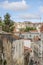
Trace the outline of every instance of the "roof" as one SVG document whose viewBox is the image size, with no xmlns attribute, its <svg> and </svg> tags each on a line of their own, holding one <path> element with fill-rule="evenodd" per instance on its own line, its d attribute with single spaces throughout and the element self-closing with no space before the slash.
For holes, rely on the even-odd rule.
<svg viewBox="0 0 43 65">
<path fill-rule="evenodd" d="M 12 37 L 16 39 L 20 39 L 20 37 L 13 34 L 12 33 Z"/>
<path fill-rule="evenodd" d="M 28 40 L 32 41 L 32 39 L 28 38 L 23 38 L 23 40 Z"/>
<path fill-rule="evenodd" d="M 3 38 L 5 37 L 15 39 L 20 39 L 20 37 L 16 35 L 12 34 L 14 33 L 9 33 L 2 31 L 0 33 L 2 35 L 4 35 Z"/>
<path fill-rule="evenodd" d="M 9 32 L 10 33 L 0 30 L 0 34 L 12 34 Z"/>
<path fill-rule="evenodd" d="M 29 32 L 39 32 L 36 30 L 32 30 Z"/>
<path fill-rule="evenodd" d="M 38 41 L 42 39 L 38 36 L 35 36 L 33 40 L 36 41 Z"/>
<path fill-rule="evenodd" d="M 31 52 L 33 50 L 31 48 L 24 46 L 24 51 L 28 50 L 29 51 Z"/>
</svg>

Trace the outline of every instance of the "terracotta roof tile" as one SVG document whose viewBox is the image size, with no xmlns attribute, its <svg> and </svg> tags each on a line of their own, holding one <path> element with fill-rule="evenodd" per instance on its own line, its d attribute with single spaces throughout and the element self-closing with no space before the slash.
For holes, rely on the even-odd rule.
<svg viewBox="0 0 43 65">
<path fill-rule="evenodd" d="M 36 30 L 32 30 L 29 32 L 39 32 Z"/>
<path fill-rule="evenodd" d="M 31 52 L 33 50 L 31 48 L 24 46 L 24 50 L 26 51 L 27 50 Z"/>
<path fill-rule="evenodd" d="M 16 39 L 20 39 L 20 37 L 13 34 L 12 37 Z"/>
<path fill-rule="evenodd" d="M 38 41 L 42 39 L 38 36 L 35 36 L 33 40 L 36 41 Z"/>
</svg>

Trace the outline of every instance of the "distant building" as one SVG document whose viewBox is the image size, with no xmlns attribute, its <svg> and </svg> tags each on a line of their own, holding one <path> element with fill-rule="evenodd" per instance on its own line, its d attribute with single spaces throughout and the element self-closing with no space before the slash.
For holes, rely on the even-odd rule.
<svg viewBox="0 0 43 65">
<path fill-rule="evenodd" d="M 27 39 L 32 39 L 36 36 L 39 36 L 39 32 L 36 30 L 32 31 L 32 30 L 29 32 L 14 32 L 14 34 L 18 36 L 22 39 L 24 38 Z"/>
<path fill-rule="evenodd" d="M 19 32 L 21 28 L 26 28 L 25 24 L 23 23 L 22 23 L 19 22 L 15 24 L 15 28 L 13 32 L 16 32 L 14 31 Z"/>
<path fill-rule="evenodd" d="M 19 32 L 21 28 L 32 27 L 37 28 L 40 24 L 40 27 L 43 23 L 34 23 L 27 21 L 23 21 L 25 22 L 20 22 L 14 23 L 14 25 L 15 27 L 13 32 Z"/>
</svg>

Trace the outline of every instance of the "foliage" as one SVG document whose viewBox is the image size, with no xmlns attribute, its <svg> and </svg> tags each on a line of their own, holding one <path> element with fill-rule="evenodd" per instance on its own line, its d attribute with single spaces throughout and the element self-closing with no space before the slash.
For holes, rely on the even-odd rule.
<svg viewBox="0 0 43 65">
<path fill-rule="evenodd" d="M 2 20 L 0 16 L 0 26 L 2 26 Z"/>
<path fill-rule="evenodd" d="M 12 32 L 14 28 L 14 23 L 10 18 L 10 16 L 7 12 L 6 15 L 4 17 L 4 21 L 2 22 L 4 22 L 2 27 L 3 31 L 10 32 Z"/>
<path fill-rule="evenodd" d="M 32 27 L 26 27 L 24 31 L 27 32 L 29 32 L 31 30 L 36 30 L 36 28 Z"/>
<path fill-rule="evenodd" d="M 4 59 L 4 64 L 2 65 L 7 65 L 7 61 L 5 60 Z"/>
<path fill-rule="evenodd" d="M 36 30 L 36 28 L 32 27 L 28 27 L 24 28 L 20 28 L 20 32 L 24 32 L 22 31 L 28 32 L 32 30 Z"/>
</svg>

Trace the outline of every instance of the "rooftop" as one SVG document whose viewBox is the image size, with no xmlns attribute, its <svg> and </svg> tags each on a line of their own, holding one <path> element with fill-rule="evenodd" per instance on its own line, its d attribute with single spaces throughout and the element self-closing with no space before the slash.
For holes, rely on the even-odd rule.
<svg viewBox="0 0 43 65">
<path fill-rule="evenodd" d="M 36 41 L 38 41 L 42 39 L 38 36 L 35 36 L 33 40 Z"/>
</svg>

